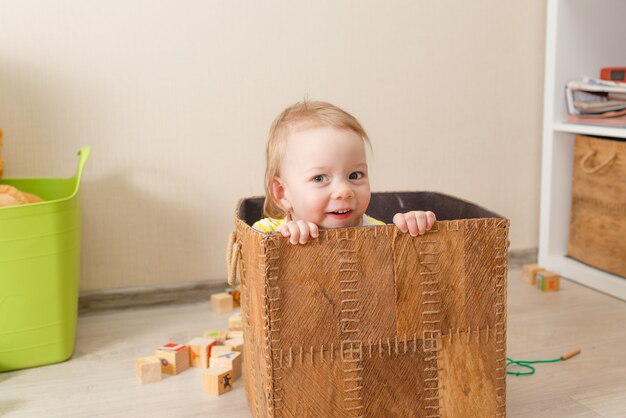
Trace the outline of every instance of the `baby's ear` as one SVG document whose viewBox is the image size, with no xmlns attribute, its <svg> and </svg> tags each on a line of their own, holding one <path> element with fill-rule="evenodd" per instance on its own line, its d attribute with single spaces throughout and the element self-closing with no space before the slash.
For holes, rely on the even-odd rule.
<svg viewBox="0 0 626 418">
<path fill-rule="evenodd" d="M 273 196 L 276 202 L 285 212 L 288 212 L 293 208 L 288 198 L 285 183 L 278 177 L 274 177 L 272 184 L 272 190 Z"/>
</svg>

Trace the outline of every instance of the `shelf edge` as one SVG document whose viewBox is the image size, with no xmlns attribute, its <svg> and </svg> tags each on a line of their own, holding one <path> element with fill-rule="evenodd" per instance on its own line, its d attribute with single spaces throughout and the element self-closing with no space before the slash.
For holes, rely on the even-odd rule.
<svg viewBox="0 0 626 418">
<path fill-rule="evenodd" d="M 626 279 L 603 271 L 587 265 L 564 255 L 548 255 L 539 253 L 538 258 L 538 263 L 547 269 L 552 270 L 558 273 L 563 277 L 593 289 L 617 298 L 626 301 Z"/>
<path fill-rule="evenodd" d="M 589 135 L 611 137 L 615 138 L 626 139 L 626 128 L 579 124 L 561 122 L 552 124 L 552 130 L 558 132 Z"/>
</svg>

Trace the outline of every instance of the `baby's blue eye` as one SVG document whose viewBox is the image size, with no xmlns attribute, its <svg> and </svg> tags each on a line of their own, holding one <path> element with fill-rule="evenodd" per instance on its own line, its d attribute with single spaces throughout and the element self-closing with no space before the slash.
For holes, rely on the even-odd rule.
<svg viewBox="0 0 626 418">
<path fill-rule="evenodd" d="M 363 177 L 363 173 L 359 171 L 355 172 L 354 172 L 349 175 L 349 179 L 352 180 L 357 180 L 362 178 Z"/>
<path fill-rule="evenodd" d="M 312 178 L 312 180 L 315 182 L 320 183 L 327 180 L 328 178 L 328 176 L 324 175 L 317 175 Z"/>
</svg>

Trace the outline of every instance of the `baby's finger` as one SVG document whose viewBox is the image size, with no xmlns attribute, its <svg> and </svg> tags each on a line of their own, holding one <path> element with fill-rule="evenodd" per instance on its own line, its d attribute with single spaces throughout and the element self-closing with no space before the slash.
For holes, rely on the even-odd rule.
<svg viewBox="0 0 626 418">
<path fill-rule="evenodd" d="M 415 213 L 414 212 L 410 212 L 404 215 L 408 226 L 408 230 L 411 236 L 415 237 L 420 233 L 419 228 Z"/>
<path fill-rule="evenodd" d="M 310 222 L 308 223 L 310 231 L 310 236 L 313 238 L 318 238 L 319 234 L 319 230 L 317 225 L 314 223 Z"/>
<path fill-rule="evenodd" d="M 436 217 L 434 213 L 430 211 L 428 211 L 426 212 L 427 220 L 427 225 L 426 229 L 429 230 L 430 230 L 436 221 Z"/>
<path fill-rule="evenodd" d="M 298 220 L 297 223 L 299 230 L 300 234 L 299 241 L 300 244 L 306 244 L 309 238 L 310 231 L 307 222 L 306 222 L 302 220 Z"/>
<path fill-rule="evenodd" d="M 278 232 L 284 237 L 289 237 L 290 235 L 288 224 L 284 224 L 284 223 L 277 228 L 277 232 Z"/>
<path fill-rule="evenodd" d="M 298 226 L 295 222 L 290 222 L 288 225 L 289 230 L 290 234 L 290 243 L 294 245 L 298 244 L 299 240 L 300 232 Z"/>
<path fill-rule="evenodd" d="M 402 213 L 398 213 L 394 215 L 393 219 L 393 223 L 399 228 L 401 232 L 405 233 L 408 232 L 408 228 L 405 217 Z"/>
<path fill-rule="evenodd" d="M 419 234 L 422 235 L 426 232 L 427 220 L 426 214 L 423 212 L 416 212 L 415 215 L 416 220 Z"/>
</svg>

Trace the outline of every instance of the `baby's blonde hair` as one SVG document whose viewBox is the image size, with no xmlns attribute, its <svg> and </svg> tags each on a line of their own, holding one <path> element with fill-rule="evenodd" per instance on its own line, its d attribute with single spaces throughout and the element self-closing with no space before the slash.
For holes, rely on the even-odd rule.
<svg viewBox="0 0 626 418">
<path fill-rule="evenodd" d="M 371 143 L 363 127 L 354 116 L 334 105 L 326 102 L 304 100 L 286 108 L 278 116 L 273 122 L 269 132 L 266 149 L 265 191 L 266 197 L 263 210 L 266 217 L 283 218 L 288 214 L 280 207 L 273 194 L 272 186 L 274 178 L 280 175 L 280 164 L 283 159 L 287 140 L 290 134 L 299 128 L 304 129 L 322 126 L 329 126 L 354 132 L 368 144 Z"/>
</svg>

